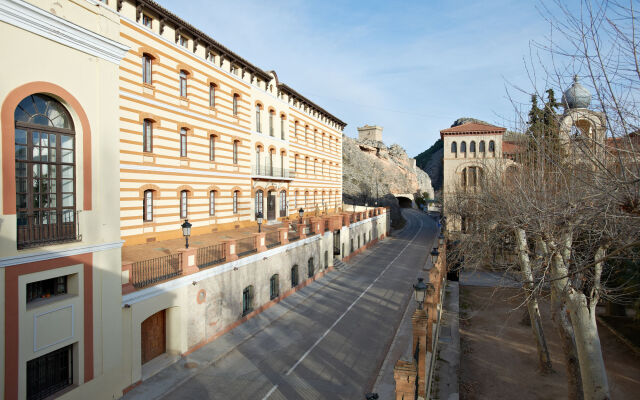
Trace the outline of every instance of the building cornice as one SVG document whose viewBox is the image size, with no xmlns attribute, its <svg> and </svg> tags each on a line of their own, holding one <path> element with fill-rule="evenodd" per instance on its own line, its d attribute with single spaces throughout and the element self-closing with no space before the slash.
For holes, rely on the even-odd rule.
<svg viewBox="0 0 640 400">
<path fill-rule="evenodd" d="M 0 0 L 0 21 L 30 32 L 66 46 L 119 65 L 129 48 L 125 45 L 88 30 L 21 0 Z"/>
<path fill-rule="evenodd" d="M 20 255 L 0 258 L 0 268 L 3 268 L 27 263 L 36 262 L 58 258 L 98 252 L 117 248 L 121 248 L 124 241 L 118 240 L 119 241 L 97 244 L 79 246 L 62 250 L 50 250 L 38 252 L 34 252 Z"/>
</svg>

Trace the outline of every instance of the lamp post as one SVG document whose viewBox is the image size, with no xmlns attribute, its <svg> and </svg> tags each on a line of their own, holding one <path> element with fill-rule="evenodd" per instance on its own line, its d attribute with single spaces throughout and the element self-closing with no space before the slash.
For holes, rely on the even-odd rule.
<svg viewBox="0 0 640 400">
<path fill-rule="evenodd" d="M 304 213 L 304 209 L 302 208 L 300 208 L 298 212 L 299 213 L 300 223 L 301 224 L 302 224 L 302 220 Z"/>
<path fill-rule="evenodd" d="M 424 281 L 424 279 L 420 277 L 417 283 L 413 285 L 415 301 L 416 301 L 418 308 L 418 309 L 422 310 L 426 295 L 427 287 L 427 286 Z"/>
<path fill-rule="evenodd" d="M 258 212 L 257 216 L 256 214 L 256 219 L 258 226 L 258 231 L 260 234 L 261 230 L 261 225 L 263 221 L 263 216 L 262 212 Z"/>
<path fill-rule="evenodd" d="M 433 265 L 435 266 L 438 260 L 439 252 L 437 248 L 438 247 L 434 247 L 430 254 L 431 256 Z"/>
<path fill-rule="evenodd" d="M 185 248 L 189 249 L 188 248 L 189 246 L 188 239 L 190 235 L 192 224 L 188 222 L 188 219 L 185 219 L 183 224 L 181 226 L 183 234 L 185 238 Z"/>
</svg>

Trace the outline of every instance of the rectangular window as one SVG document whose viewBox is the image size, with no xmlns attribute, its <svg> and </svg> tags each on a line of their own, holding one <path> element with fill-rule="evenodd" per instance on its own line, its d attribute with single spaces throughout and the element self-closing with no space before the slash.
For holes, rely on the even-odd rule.
<svg viewBox="0 0 640 400">
<path fill-rule="evenodd" d="M 181 128 L 180 135 L 180 157 L 187 157 L 187 131 L 185 128 Z"/>
<path fill-rule="evenodd" d="M 144 194 L 143 217 L 144 221 L 152 221 L 153 219 L 153 191 L 151 190 L 145 190 Z"/>
<path fill-rule="evenodd" d="M 29 303 L 38 299 L 44 299 L 68 293 L 67 286 L 67 276 L 61 276 L 63 277 L 58 277 L 35 282 L 28 283 L 27 286 L 26 302 Z"/>
<path fill-rule="evenodd" d="M 142 22 L 144 26 L 149 27 L 147 28 L 152 29 L 152 23 L 153 19 L 147 15 L 145 14 L 143 14 L 142 18 Z"/>
<path fill-rule="evenodd" d="M 146 152 L 152 152 L 152 121 L 145 119 L 143 122 L 143 151 Z"/>
<path fill-rule="evenodd" d="M 251 286 L 249 286 L 243 290 L 243 315 L 247 314 L 253 310 L 253 290 Z"/>
<path fill-rule="evenodd" d="M 278 297 L 279 295 L 279 276 L 276 274 L 271 277 L 270 282 L 270 299 L 274 299 Z"/>
<path fill-rule="evenodd" d="M 188 47 L 188 39 L 185 37 L 181 35 L 179 35 L 179 44 L 184 47 Z"/>
<path fill-rule="evenodd" d="M 27 391 L 26 395 L 27 399 L 43 399 L 73 384 L 73 345 L 69 345 L 27 362 Z"/>
<path fill-rule="evenodd" d="M 210 191 L 209 202 L 209 212 L 210 216 L 214 216 L 215 214 L 215 191 Z"/>
<path fill-rule="evenodd" d="M 149 55 L 145 54 L 142 58 L 143 76 L 143 83 L 151 85 L 152 83 L 152 59 Z"/>
<path fill-rule="evenodd" d="M 180 71 L 180 96 L 183 97 L 187 97 L 187 73 L 184 71 Z"/>
<path fill-rule="evenodd" d="M 187 218 L 187 192 L 188 191 L 184 190 L 180 192 L 180 217 L 184 219 L 185 218 Z"/>
<path fill-rule="evenodd" d="M 215 136 L 213 135 L 211 135 L 209 141 L 209 155 L 210 161 L 215 161 Z"/>
</svg>

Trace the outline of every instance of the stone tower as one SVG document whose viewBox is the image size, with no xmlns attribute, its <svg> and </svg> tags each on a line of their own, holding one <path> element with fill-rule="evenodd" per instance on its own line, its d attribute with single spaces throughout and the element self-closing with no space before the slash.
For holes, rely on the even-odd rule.
<svg viewBox="0 0 640 400">
<path fill-rule="evenodd" d="M 359 140 L 370 140 L 382 142 L 382 135 L 383 127 L 379 126 L 373 126 L 365 125 L 365 126 L 357 128 L 359 135 Z"/>
</svg>

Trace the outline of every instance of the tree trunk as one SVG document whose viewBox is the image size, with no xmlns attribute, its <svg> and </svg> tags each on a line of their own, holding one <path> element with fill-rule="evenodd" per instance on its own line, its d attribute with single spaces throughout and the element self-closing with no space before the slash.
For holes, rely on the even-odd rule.
<svg viewBox="0 0 640 400">
<path fill-rule="evenodd" d="M 604 400 L 610 398 L 609 391 L 608 380 L 602 355 L 601 346 L 597 330 L 596 319 L 595 312 L 590 312 L 585 294 L 573 292 L 568 294 L 567 299 L 567 305 L 570 312 L 572 324 L 574 328 L 577 353 L 580 365 L 581 376 L 583 385 L 584 400 Z"/>
<path fill-rule="evenodd" d="M 554 322 L 560 338 L 564 357 L 567 376 L 568 390 L 567 398 L 570 400 L 583 400 L 582 382 L 573 329 L 567 313 L 566 306 L 560 299 L 554 286 L 552 286 L 551 297 L 552 318 Z"/>
<path fill-rule="evenodd" d="M 564 260 L 570 260 L 568 255 L 562 256 L 556 252 L 552 258 L 552 268 L 553 286 L 557 291 L 558 299 L 565 303 L 570 314 L 573 328 L 582 383 L 583 395 L 585 400 L 605 400 L 610 399 L 608 381 L 602 356 L 601 347 L 598 335 L 595 314 L 595 305 L 590 309 L 586 296 L 571 287 L 568 277 L 568 268 Z M 571 247 L 572 238 L 568 234 L 562 246 L 563 253 Z M 597 273 L 601 266 L 596 268 Z M 600 280 L 598 275 L 596 281 Z"/>
<path fill-rule="evenodd" d="M 515 235 L 522 276 L 524 283 L 523 287 L 527 297 L 527 307 L 531 322 L 532 332 L 536 341 L 539 359 L 539 368 L 541 373 L 546 374 L 552 372 L 552 365 L 544 333 L 536 295 L 534 291 L 533 276 L 529 257 L 527 253 L 526 232 L 522 229 L 516 229 Z"/>
</svg>

